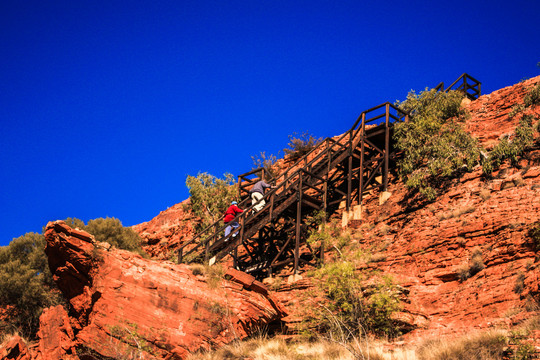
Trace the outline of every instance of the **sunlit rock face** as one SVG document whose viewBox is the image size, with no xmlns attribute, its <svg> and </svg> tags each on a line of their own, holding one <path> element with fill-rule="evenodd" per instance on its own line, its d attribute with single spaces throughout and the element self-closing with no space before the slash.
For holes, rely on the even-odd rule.
<svg viewBox="0 0 540 360">
<path fill-rule="evenodd" d="M 204 348 L 217 347 L 237 339 L 242 339 L 256 331 L 278 321 L 285 314 L 271 298 L 263 285 L 247 274 L 231 270 L 223 277 L 210 278 L 186 265 L 177 265 L 170 262 L 149 260 L 130 252 L 111 248 L 103 243 L 96 243 L 90 234 L 69 227 L 61 221 L 48 223 L 45 234 L 47 241 L 46 252 L 54 278 L 69 304 L 69 319 L 60 315 L 50 318 L 50 312 L 63 310 L 50 308 L 43 316 L 39 335 L 42 343 L 47 340 L 49 344 L 39 345 L 44 348 L 63 349 L 65 356 L 84 353 L 116 358 L 121 354 L 144 352 L 147 358 L 185 358 L 187 354 Z M 60 345 L 55 348 L 51 343 Z"/>
</svg>

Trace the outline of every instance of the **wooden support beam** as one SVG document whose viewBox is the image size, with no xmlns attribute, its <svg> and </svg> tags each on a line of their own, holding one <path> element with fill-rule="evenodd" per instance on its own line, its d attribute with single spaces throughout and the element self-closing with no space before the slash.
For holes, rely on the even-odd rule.
<svg viewBox="0 0 540 360">
<path fill-rule="evenodd" d="M 390 107 L 387 103 L 386 107 L 385 140 L 385 161 L 384 165 L 383 184 L 383 190 L 387 192 L 388 186 L 388 179 L 389 167 L 390 135 L 390 128 L 389 119 Z"/>
<path fill-rule="evenodd" d="M 346 210 L 350 212 L 351 202 L 352 182 L 352 153 L 348 158 L 348 163 L 347 184 L 347 191 L 346 206 Z"/>
<path fill-rule="evenodd" d="M 364 169 L 364 165 L 365 143 L 365 113 L 362 113 L 361 135 L 361 149 L 360 154 L 361 152 L 359 171 L 359 204 L 362 204 L 363 199 L 364 185 L 363 179 Z"/>
<path fill-rule="evenodd" d="M 302 175 L 300 172 L 299 182 L 299 186 L 297 207 L 296 230 L 295 242 L 294 259 L 294 275 L 298 274 L 299 256 L 299 250 L 301 231 L 302 201 Z"/>
</svg>

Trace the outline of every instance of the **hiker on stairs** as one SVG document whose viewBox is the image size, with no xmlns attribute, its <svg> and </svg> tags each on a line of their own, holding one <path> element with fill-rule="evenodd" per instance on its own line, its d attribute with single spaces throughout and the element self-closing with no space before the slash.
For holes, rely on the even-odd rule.
<svg viewBox="0 0 540 360">
<path fill-rule="evenodd" d="M 225 230 L 225 238 L 229 235 L 233 228 L 236 229 L 239 227 L 239 223 L 235 221 L 231 221 L 236 217 L 236 215 L 243 212 L 243 210 L 238 207 L 236 201 L 232 201 L 230 207 L 226 210 L 224 218 L 224 223 L 228 225 Z M 236 232 L 233 236 L 233 237 L 236 236 Z"/>
<path fill-rule="evenodd" d="M 253 209 L 257 212 L 263 209 L 265 205 L 266 204 L 264 199 L 263 198 L 265 189 L 270 188 L 275 188 L 263 180 L 261 180 L 256 183 L 255 184 L 250 191 L 252 201 L 252 205 L 255 205 Z"/>
</svg>

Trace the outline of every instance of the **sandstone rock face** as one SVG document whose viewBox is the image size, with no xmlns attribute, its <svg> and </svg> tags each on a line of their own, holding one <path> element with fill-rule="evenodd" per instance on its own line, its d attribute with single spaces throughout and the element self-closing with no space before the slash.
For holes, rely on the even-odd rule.
<svg viewBox="0 0 540 360">
<path fill-rule="evenodd" d="M 491 327 L 510 327 L 538 314 L 540 269 L 537 254 L 537 246 L 527 234 L 532 225 L 540 221 L 540 151 L 537 146 L 526 153 L 516 168 L 505 164 L 489 178 L 484 177 L 480 168 L 459 178 L 433 203 L 427 204 L 416 198 L 409 198 L 406 190 L 402 184 L 394 182 L 389 190 L 394 195 L 384 204 L 378 207 L 377 198 L 367 199 L 365 206 L 368 210 L 355 231 L 362 233 L 359 246 L 375 250 L 378 261 L 368 265 L 391 274 L 410 292 L 404 310 L 419 320 L 417 329 L 406 335 L 410 339 L 458 334 Z M 501 137 L 511 135 L 518 124 L 519 117 L 508 117 L 509 112 L 517 105 L 522 104 L 527 92 L 540 81 L 540 76 L 515 85 L 481 97 L 467 105 L 472 117 L 464 125 L 486 148 L 496 144 Z M 540 117 L 540 106 L 535 105 L 525 111 Z"/>
<path fill-rule="evenodd" d="M 408 338 L 429 334 L 435 336 L 455 334 L 496 326 L 510 326 L 537 314 L 535 303 L 540 300 L 538 284 L 540 273 L 534 245 L 527 235 L 529 227 L 540 220 L 540 169 L 538 165 L 532 167 L 524 174 L 509 169 L 504 178 L 485 182 L 480 179 L 480 170 L 463 179 L 455 189 L 451 189 L 432 204 L 410 211 L 404 211 L 403 204 L 407 202 L 404 189 L 395 186 L 392 199 L 379 210 L 365 217 L 364 223 L 373 226 L 358 229 L 363 232 L 363 240 L 359 241 L 360 246 L 374 248 L 379 260 L 369 266 L 392 274 L 399 283 L 408 289 L 409 303 L 405 304 L 405 311 L 421 319 L 428 319 L 426 324 L 409 334 Z M 492 185 L 499 181 L 512 183 L 512 187 L 502 188 Z M 517 187 L 511 179 L 517 173 L 522 179 Z M 535 156 L 540 160 L 540 153 Z"/>
<path fill-rule="evenodd" d="M 460 178 L 434 203 L 426 204 L 415 198 L 410 199 L 404 186 L 394 179 L 388 190 L 393 196 L 380 206 L 378 194 L 365 198 L 363 218 L 349 223 L 353 239 L 359 246 L 371 251 L 376 260 L 368 264 L 369 268 L 381 270 L 390 274 L 405 288 L 407 296 L 404 311 L 398 315 L 400 320 L 417 329 L 407 334 L 405 338 L 411 341 L 427 336 L 449 336 L 494 326 L 511 326 L 537 314 L 536 304 L 539 300 L 539 278 L 540 272 L 535 248 L 527 234 L 531 224 L 540 221 L 540 151 L 534 150 L 527 154 L 528 159 L 521 162 L 519 168 L 503 167 L 489 179 L 484 179 L 480 168 Z M 471 116 L 464 125 L 466 130 L 479 140 L 480 144 L 489 149 L 503 137 L 512 134 L 519 122 L 520 116 L 509 117 L 514 107 L 522 103 L 528 91 L 540 81 L 540 76 L 480 97 L 475 101 L 463 103 Z M 308 280 L 283 287 L 275 295 L 290 313 L 284 320 L 292 328 L 303 320 L 302 293 L 313 287 Z M 536 105 L 525 111 L 540 116 L 540 106 Z M 159 228 L 154 237 L 159 238 Z"/>
<path fill-rule="evenodd" d="M 107 248 L 106 244 L 95 243 L 90 234 L 69 228 L 64 222 L 49 222 L 45 233 L 50 267 L 56 281 L 71 306 L 69 322 L 61 307 L 50 309 L 42 315 L 39 335 L 41 359 L 64 358 L 78 354 L 98 354 L 102 356 L 116 358 L 144 354 L 146 359 L 183 359 L 191 352 L 228 343 L 236 339 L 242 339 L 258 329 L 279 320 L 285 313 L 270 297 L 264 286 L 249 275 L 233 270 L 229 272 L 229 280 L 200 273 L 202 268 L 192 270 L 189 266 L 144 259 L 138 255 L 125 251 Z"/>
<path fill-rule="evenodd" d="M 136 225 L 132 227 L 141 237 L 144 241 L 143 245 L 143 249 L 154 258 L 167 259 L 177 256 L 175 252 L 183 242 L 190 239 L 194 234 L 194 226 L 199 219 L 193 216 L 185 207 L 190 203 L 188 199 L 163 211 L 150 221 Z"/>
<path fill-rule="evenodd" d="M 471 114 L 471 118 L 466 121 L 465 129 L 481 142 L 483 146 L 490 148 L 497 142 L 500 137 L 512 133 L 519 122 L 519 117 L 509 117 L 513 107 L 523 103 L 523 99 L 528 91 L 540 81 L 540 75 L 515 85 L 498 90 L 490 94 L 484 95 L 469 104 L 466 108 Z M 526 112 L 540 115 L 540 107 L 536 106 Z"/>
<path fill-rule="evenodd" d="M 15 335 L 4 344 L 2 348 L 0 348 L 0 359 L 7 360 L 31 360 L 32 358 L 29 352 L 29 349 L 20 336 Z"/>
<path fill-rule="evenodd" d="M 37 350 L 38 354 L 37 358 L 44 360 L 57 360 L 55 359 L 71 360 L 80 359 L 77 355 L 74 338 L 74 333 L 70 323 L 70 320 L 66 311 L 61 305 L 59 305 L 44 310 L 40 318 L 40 329 L 38 332 L 39 341 Z"/>
</svg>

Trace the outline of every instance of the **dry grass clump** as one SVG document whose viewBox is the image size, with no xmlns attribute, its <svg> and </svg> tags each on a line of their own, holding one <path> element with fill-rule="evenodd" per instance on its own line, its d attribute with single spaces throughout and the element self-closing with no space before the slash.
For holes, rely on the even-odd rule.
<svg viewBox="0 0 540 360">
<path fill-rule="evenodd" d="M 201 275 L 206 277 L 206 280 L 210 288 L 214 289 L 218 287 L 221 283 L 221 282 L 224 277 L 225 271 L 222 265 L 218 264 L 212 266 L 208 265 L 198 264 L 192 264 L 188 266 L 194 275 L 197 276 Z"/>
<path fill-rule="evenodd" d="M 485 268 L 482 252 L 479 248 L 474 250 L 470 260 L 467 264 L 463 264 L 458 270 L 458 277 L 462 282 L 468 279 L 476 274 Z"/>
<path fill-rule="evenodd" d="M 499 360 L 503 358 L 507 346 L 508 340 L 505 332 L 501 330 L 495 330 L 478 334 L 473 336 L 469 336 L 453 341 L 443 340 L 431 340 L 426 342 L 417 348 L 416 355 L 419 360 L 437 360 L 441 359 L 450 360 Z"/>
<path fill-rule="evenodd" d="M 446 213 L 439 213 L 437 216 L 438 220 L 441 221 L 454 218 L 458 218 L 465 214 L 471 213 L 475 211 L 477 207 L 473 206 L 465 206 L 463 207 L 457 208 L 450 211 Z"/>
<path fill-rule="evenodd" d="M 414 348 L 398 348 L 391 350 L 385 349 L 383 343 L 374 339 L 365 337 L 356 339 L 347 343 L 325 339 L 320 339 L 316 341 L 299 341 L 287 342 L 282 339 L 262 336 L 245 341 L 239 341 L 216 350 L 193 354 L 186 360 L 306 360 L 417 360 Z"/>
<path fill-rule="evenodd" d="M 488 188 L 484 188 L 480 190 L 479 195 L 482 199 L 483 201 L 487 201 L 491 196 L 491 190 L 487 189 Z"/>
<path fill-rule="evenodd" d="M 317 359 L 334 360 L 354 360 L 353 355 L 340 345 L 324 341 L 314 342 L 294 342 L 288 343 L 282 339 L 278 338 L 269 339 L 265 337 L 260 337 L 244 341 L 239 341 L 221 348 L 215 351 L 203 352 L 191 355 L 187 360 L 242 360 L 246 359 L 261 360 L 313 360 Z M 381 358 L 371 357 L 370 359 L 376 360 Z"/>
</svg>

